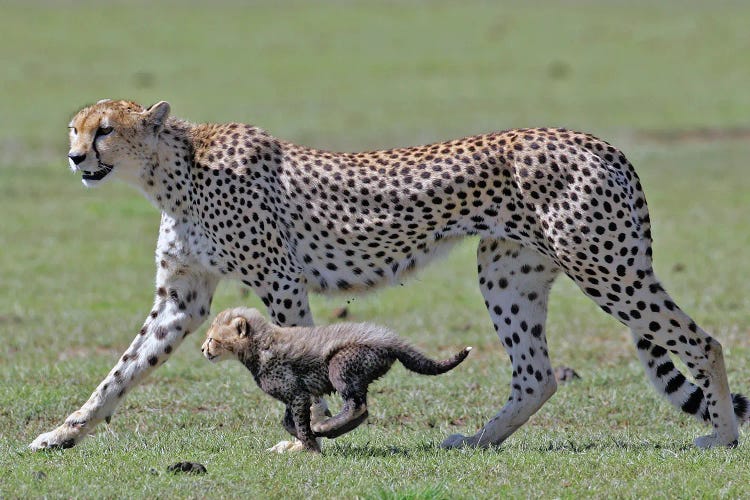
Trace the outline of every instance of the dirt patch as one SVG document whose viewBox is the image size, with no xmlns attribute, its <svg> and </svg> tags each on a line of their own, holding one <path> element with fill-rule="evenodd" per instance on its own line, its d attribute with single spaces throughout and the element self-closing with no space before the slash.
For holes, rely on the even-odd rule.
<svg viewBox="0 0 750 500">
<path fill-rule="evenodd" d="M 11 324 L 15 325 L 20 324 L 22 323 L 22 319 L 19 315 L 11 314 L 0 314 L 0 324 Z"/>
<path fill-rule="evenodd" d="M 118 357 L 126 348 L 120 348 L 97 346 L 87 347 L 79 346 L 77 347 L 73 347 L 63 350 L 58 356 L 58 361 L 64 361 L 72 359 L 77 359 L 89 357 L 93 355 L 98 356 L 106 356 L 114 359 Z"/>
<path fill-rule="evenodd" d="M 348 308 L 345 306 L 343 307 L 339 307 L 334 309 L 331 313 L 332 318 L 337 319 L 345 319 L 349 316 L 349 312 Z"/>
<path fill-rule="evenodd" d="M 194 413 L 209 413 L 226 412 L 231 411 L 232 407 L 228 405 L 224 405 L 210 406 L 200 405 L 196 407 L 192 407 L 188 405 L 184 405 L 183 404 L 184 408 L 190 409 Z"/>
<path fill-rule="evenodd" d="M 665 143 L 669 144 L 680 143 L 702 143 L 722 141 L 745 140 L 750 140 L 750 126 L 744 127 L 716 128 L 711 127 L 692 129 L 654 130 L 643 130 L 635 132 L 635 139 L 642 141 Z"/>
<path fill-rule="evenodd" d="M 559 366 L 554 369 L 554 374 L 557 381 L 561 383 L 565 383 L 570 382 L 576 379 L 581 379 L 578 373 L 570 367 L 563 366 Z"/>
<path fill-rule="evenodd" d="M 180 473 L 197 474 L 204 474 L 208 471 L 205 466 L 199 463 L 195 462 L 178 462 L 168 467 L 167 471 L 174 474 Z"/>
</svg>

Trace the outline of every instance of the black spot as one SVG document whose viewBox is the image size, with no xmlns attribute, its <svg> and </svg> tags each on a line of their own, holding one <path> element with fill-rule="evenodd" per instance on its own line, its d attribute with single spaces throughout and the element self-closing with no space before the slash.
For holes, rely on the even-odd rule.
<svg viewBox="0 0 750 500">
<path fill-rule="evenodd" d="M 693 414 L 697 413 L 702 402 L 704 397 L 702 390 L 697 387 L 685 403 L 681 406 L 682 410 L 689 414 Z"/>
<path fill-rule="evenodd" d="M 656 358 L 661 357 L 667 354 L 667 350 L 658 345 L 654 345 L 651 351 L 651 355 Z"/>
<path fill-rule="evenodd" d="M 541 323 L 536 325 L 534 325 L 531 329 L 531 333 L 534 337 L 539 338 L 540 338 L 543 330 Z"/>
<path fill-rule="evenodd" d="M 167 328 L 163 326 L 160 326 L 155 329 L 154 333 L 155 337 L 159 340 L 162 340 L 167 336 L 168 332 Z"/>
<path fill-rule="evenodd" d="M 670 361 L 668 361 L 658 366 L 656 372 L 657 376 L 661 377 L 671 372 L 675 368 L 673 363 Z"/>
<path fill-rule="evenodd" d="M 671 394 L 678 390 L 682 386 L 686 380 L 685 376 L 680 373 L 679 372 L 676 376 L 669 380 L 665 388 L 666 394 Z"/>
</svg>

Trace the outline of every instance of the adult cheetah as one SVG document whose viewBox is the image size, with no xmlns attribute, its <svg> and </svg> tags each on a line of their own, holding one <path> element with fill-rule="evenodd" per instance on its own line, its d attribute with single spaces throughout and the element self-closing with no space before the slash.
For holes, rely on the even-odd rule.
<svg viewBox="0 0 750 500">
<path fill-rule="evenodd" d="M 746 420 L 750 411 L 747 398 L 730 393 L 720 344 L 692 321 L 671 299 L 652 270 L 650 222 L 644 195 L 634 169 L 619 150 L 591 135 L 560 129 L 516 129 L 417 147 L 358 153 L 333 153 L 300 146 L 275 138 L 259 128 L 238 123 L 197 125 L 169 117 L 170 105 L 162 101 L 146 109 L 133 102 L 104 100 L 79 111 L 70 123 L 70 168 L 81 172 L 84 185 L 91 187 L 116 177 L 136 185 L 162 212 L 156 255 L 156 290 L 154 306 L 131 345 L 84 405 L 55 430 L 41 435 L 29 445 L 34 449 L 73 446 L 103 420 L 108 421 L 126 393 L 166 359 L 207 318 L 216 284 L 223 278 L 239 279 L 258 293 L 274 322 L 283 326 L 314 324 L 308 304 L 308 291 L 355 291 L 398 280 L 404 273 L 421 266 L 462 237 L 478 234 L 478 283 L 496 331 L 510 357 L 513 368 L 510 397 L 496 415 L 474 436 L 452 435 L 442 444 L 447 447 L 498 445 L 530 418 L 557 389 L 548 357 L 545 330 L 548 294 L 554 278 L 561 269 L 598 305 L 630 328 L 638 353 L 652 382 L 676 406 L 713 426 L 713 433 L 695 440 L 697 447 L 734 446 L 738 440 L 738 420 Z M 691 382 L 671 363 L 670 352 L 684 361 L 697 383 Z"/>
</svg>

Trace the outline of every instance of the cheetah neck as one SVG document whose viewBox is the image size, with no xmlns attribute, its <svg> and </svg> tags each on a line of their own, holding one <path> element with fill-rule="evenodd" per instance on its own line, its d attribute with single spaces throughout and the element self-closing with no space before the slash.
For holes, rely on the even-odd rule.
<svg viewBox="0 0 750 500">
<path fill-rule="evenodd" d="M 169 119 L 159 137 L 159 142 L 156 153 L 150 158 L 138 180 L 139 187 L 153 204 L 162 211 L 174 217 L 187 216 L 190 208 L 190 166 L 193 161 L 193 146 L 191 138 L 192 125 L 177 119 Z"/>
</svg>

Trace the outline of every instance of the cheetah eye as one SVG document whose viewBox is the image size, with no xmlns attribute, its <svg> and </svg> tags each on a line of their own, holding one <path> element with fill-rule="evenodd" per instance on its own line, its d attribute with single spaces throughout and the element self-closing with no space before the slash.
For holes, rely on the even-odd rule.
<svg viewBox="0 0 750 500">
<path fill-rule="evenodd" d="M 77 128 L 72 126 L 68 126 L 68 129 L 73 131 L 72 132 L 76 135 L 77 135 Z"/>
<path fill-rule="evenodd" d="M 105 127 L 100 127 L 97 129 L 96 136 L 97 137 L 105 136 L 109 134 L 113 131 L 113 127 L 109 126 Z"/>
</svg>

